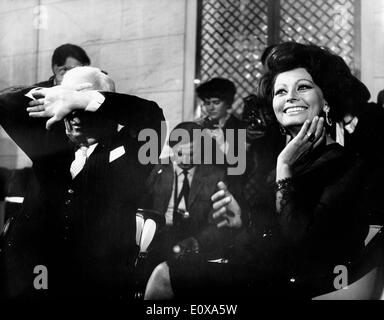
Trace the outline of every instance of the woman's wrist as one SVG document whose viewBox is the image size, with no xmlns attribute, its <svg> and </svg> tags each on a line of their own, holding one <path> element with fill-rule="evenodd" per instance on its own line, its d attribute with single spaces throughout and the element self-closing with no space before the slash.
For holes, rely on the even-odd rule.
<svg viewBox="0 0 384 320">
<path fill-rule="evenodd" d="M 286 162 L 285 164 L 282 160 L 278 159 L 276 169 L 276 181 L 281 180 L 292 177 L 291 167 Z"/>
<path fill-rule="evenodd" d="M 276 192 L 280 191 L 283 192 L 289 190 L 291 190 L 293 186 L 293 179 L 292 177 L 288 177 L 283 179 L 277 180 L 276 179 L 275 186 L 275 190 Z"/>
</svg>

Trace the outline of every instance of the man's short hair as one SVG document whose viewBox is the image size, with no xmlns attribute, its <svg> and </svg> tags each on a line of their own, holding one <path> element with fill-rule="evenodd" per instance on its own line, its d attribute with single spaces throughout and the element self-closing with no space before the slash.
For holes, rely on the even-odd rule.
<svg viewBox="0 0 384 320">
<path fill-rule="evenodd" d="M 99 69 L 94 67 L 86 66 L 80 66 L 72 69 L 65 73 L 63 78 L 62 85 L 66 86 L 67 85 L 71 86 L 72 85 L 78 85 L 84 83 L 88 83 L 92 84 L 92 88 L 90 89 L 104 91 L 115 92 L 115 85 L 113 80 L 109 76 Z"/>
<path fill-rule="evenodd" d="M 79 61 L 82 65 L 90 65 L 91 61 L 84 49 L 83 49 L 79 46 L 72 44 L 68 43 L 60 46 L 55 49 L 54 52 L 52 56 L 52 64 L 51 62 L 52 67 L 55 65 L 60 66 L 64 65 L 67 58 L 70 57 L 74 58 Z"/>
<path fill-rule="evenodd" d="M 193 142 L 193 130 L 203 130 L 203 128 L 195 122 L 181 122 L 172 130 L 170 134 L 170 138 L 172 137 L 172 133 L 176 130 L 180 129 L 185 130 L 185 131 L 189 136 L 189 141 L 192 142 Z M 172 148 L 182 140 L 180 138 L 178 141 L 174 141 L 169 139 L 169 146 Z"/>
<path fill-rule="evenodd" d="M 233 103 L 236 92 L 236 88 L 234 83 L 228 79 L 222 78 L 217 77 L 203 83 L 196 88 L 196 92 L 199 98 L 203 100 L 215 97 L 225 101 L 229 104 Z"/>
</svg>

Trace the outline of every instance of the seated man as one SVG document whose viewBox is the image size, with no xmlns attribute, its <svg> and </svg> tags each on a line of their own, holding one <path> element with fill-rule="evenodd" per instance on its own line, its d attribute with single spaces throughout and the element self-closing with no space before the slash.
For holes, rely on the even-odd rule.
<svg viewBox="0 0 384 320">
<path fill-rule="evenodd" d="M 102 296 L 111 297 L 129 296 L 133 265 L 137 251 L 135 240 L 135 213 L 138 206 L 138 199 L 145 187 L 140 182 L 146 179 L 151 169 L 150 165 L 141 165 L 136 154 L 143 143 L 138 141 L 137 134 L 143 128 L 155 129 L 159 136 L 163 113 L 156 103 L 133 96 L 114 93 L 114 82 L 97 68 L 79 67 L 65 73 L 62 86 L 41 89 L 33 92 L 34 102 L 25 96 L 32 88 L 11 88 L 0 93 L 0 123 L 11 137 L 31 159 L 39 184 L 39 189 L 26 196 L 22 212 L 10 226 L 5 237 L 1 254 L 3 282 L 2 288 L 6 297 Z M 48 271 L 48 290 L 36 290 L 34 267 L 44 265 Z M 80 91 L 69 88 L 69 85 L 84 89 Z M 118 124 L 125 126 L 118 131 Z"/>
<path fill-rule="evenodd" d="M 224 218 L 225 220 L 217 225 L 217 229 L 223 226 L 230 228 L 238 228 L 242 225 L 241 218 L 241 209 L 233 195 L 228 190 L 227 186 L 221 181 L 217 184 L 218 190 L 211 196 L 212 205 L 211 218 L 219 220 Z M 174 259 L 168 260 L 168 262 L 163 262 L 156 267 L 148 281 L 145 293 L 145 300 L 160 300 L 171 299 L 175 297 L 172 285 L 172 280 L 170 275 L 169 264 L 172 266 L 173 263 L 178 261 L 178 256 Z M 190 256 L 192 259 L 191 269 L 195 267 L 199 269 L 200 266 L 194 264 L 195 262 L 193 258 L 201 258 L 207 263 L 209 258 L 207 256 L 203 257 L 201 254 L 196 255 L 188 253 L 181 261 L 186 260 L 187 264 Z M 189 281 L 188 277 L 184 279 L 182 275 L 178 272 L 172 274 L 177 279 L 173 279 L 173 281 Z M 220 243 L 214 242 L 215 246 Z M 187 283 L 185 287 L 189 287 Z M 200 244 L 202 240 L 200 237 Z M 197 250 L 195 253 L 199 253 Z M 193 285 L 191 287 L 193 290 Z"/>
<path fill-rule="evenodd" d="M 202 139 L 194 138 L 193 131 L 202 132 L 202 128 L 194 122 L 183 122 L 176 126 L 171 133 L 169 144 L 173 152 L 172 157 L 168 163 L 155 166 L 148 180 L 148 195 L 144 202 L 148 209 L 155 209 L 165 216 L 166 226 L 157 242 L 162 248 L 161 261 L 173 255 L 172 250 L 177 243 L 176 253 L 180 254 L 185 250 L 197 251 L 222 256 L 224 250 L 232 243 L 232 231 L 226 226 L 230 225 L 234 230 L 241 228 L 242 222 L 240 215 L 226 215 L 224 219 L 217 220 L 213 214 L 211 197 L 227 179 L 225 168 L 209 164 L 205 164 L 201 162 Z M 241 190 L 240 180 L 234 177 L 228 189 L 241 200 L 240 190 Z M 183 139 L 179 142 L 173 140 L 181 129 L 189 139 Z M 238 207 L 237 201 L 233 199 L 232 205 Z M 240 200 L 240 206 L 244 205 Z"/>
</svg>

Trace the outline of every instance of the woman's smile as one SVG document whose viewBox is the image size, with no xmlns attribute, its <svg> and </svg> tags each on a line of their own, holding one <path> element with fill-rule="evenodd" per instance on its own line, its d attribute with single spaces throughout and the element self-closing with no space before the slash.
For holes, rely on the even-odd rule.
<svg viewBox="0 0 384 320">
<path fill-rule="evenodd" d="M 276 78 L 273 90 L 273 108 L 277 119 L 281 125 L 289 130 L 297 131 L 303 124 L 307 120 L 312 120 L 314 117 L 319 115 L 323 108 L 324 104 L 324 100 L 322 91 L 314 82 L 311 76 L 305 68 L 297 68 L 295 69 L 280 73 Z"/>
<path fill-rule="evenodd" d="M 288 106 L 290 107 L 286 107 L 283 111 L 284 113 L 289 114 L 297 114 L 307 110 L 309 108 L 305 107 L 293 106 Z"/>
</svg>

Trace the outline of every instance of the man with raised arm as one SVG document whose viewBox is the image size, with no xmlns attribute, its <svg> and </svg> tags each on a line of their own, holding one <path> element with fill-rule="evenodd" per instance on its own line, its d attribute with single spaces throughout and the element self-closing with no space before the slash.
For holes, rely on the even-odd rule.
<svg viewBox="0 0 384 320">
<path fill-rule="evenodd" d="M 1 255 L 4 293 L 6 297 L 28 297 L 87 296 L 126 297 L 131 294 L 132 270 L 137 250 L 135 242 L 135 214 L 140 196 L 144 188 L 143 183 L 153 166 L 141 164 L 138 158 L 138 151 L 143 142 L 139 142 L 137 138 L 139 131 L 146 128 L 154 129 L 160 137 L 161 122 L 164 118 L 162 111 L 156 103 L 135 96 L 115 93 L 113 81 L 98 69 L 89 67 L 78 67 L 66 72 L 61 86 L 40 89 L 22 88 L 11 88 L 0 93 L 0 123 L 11 137 L 33 161 L 33 168 L 39 182 L 39 190 L 31 190 L 27 196 L 21 214 L 13 220 L 4 236 Z M 47 275 L 37 271 L 42 269 L 36 265 L 46 267 Z"/>
</svg>

